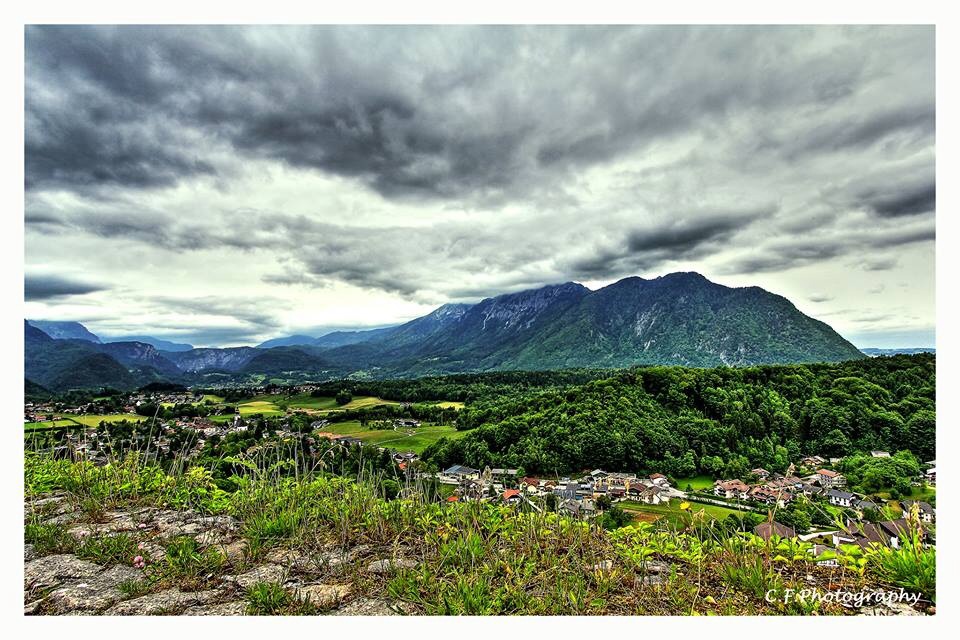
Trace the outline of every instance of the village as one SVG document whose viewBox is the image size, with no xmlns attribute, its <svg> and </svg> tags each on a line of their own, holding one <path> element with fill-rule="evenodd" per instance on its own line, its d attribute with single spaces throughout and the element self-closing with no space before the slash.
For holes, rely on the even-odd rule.
<svg viewBox="0 0 960 640">
<path fill-rule="evenodd" d="M 925 524 L 925 544 L 935 545 L 936 510 L 927 501 L 906 499 L 898 502 L 899 518 L 877 517 L 890 511 L 881 499 L 848 490 L 847 478 L 835 469 L 843 458 L 811 456 L 800 459 L 781 474 L 754 467 L 744 478 L 714 479 L 712 486 L 684 487 L 660 472 L 643 475 L 597 469 L 577 475 L 548 478 L 523 475 L 521 470 L 509 468 L 474 469 L 459 463 L 443 470 L 425 468 L 416 452 L 379 445 L 375 452 L 388 456 L 408 485 L 420 480 L 431 480 L 444 487 L 445 502 L 494 502 L 535 511 L 552 510 L 572 518 L 590 520 L 615 505 L 639 514 L 650 508 L 696 512 L 699 507 L 720 509 L 741 515 L 752 514 L 763 521 L 751 528 L 755 534 L 767 540 L 774 536 L 815 542 L 814 551 L 823 564 L 832 564 L 844 543 L 866 547 L 874 543 L 897 549 L 907 530 L 906 518 L 911 514 Z M 216 413 L 153 421 L 144 445 L 161 456 L 174 453 L 188 460 L 197 456 L 210 439 L 222 439 L 256 429 L 258 436 L 283 441 L 301 437 L 317 458 L 331 448 L 315 446 L 325 441 L 345 451 L 368 444 L 357 436 L 338 434 L 330 430 L 330 419 L 322 418 L 294 424 L 290 415 L 273 417 L 267 424 L 260 415 L 244 416 L 237 407 L 228 414 Z M 65 431 L 62 441 L 50 444 L 49 451 L 60 458 L 85 459 L 103 466 L 116 454 L 107 435 L 113 424 L 93 421 Z M 133 415 L 142 406 L 187 406 L 202 403 L 203 394 L 182 392 L 133 393 L 123 399 L 123 409 Z M 71 407 L 26 403 L 24 421 L 35 422 L 81 416 L 96 419 L 89 411 L 104 408 L 90 405 Z M 830 525 L 820 523 L 801 530 L 777 520 L 799 502 L 830 514 Z M 394 418 L 379 426 L 414 432 L 422 423 L 413 418 Z M 936 462 L 928 461 L 922 477 L 909 479 L 914 484 L 936 485 Z M 873 458 L 890 457 L 889 452 L 871 451 Z"/>
<path fill-rule="evenodd" d="M 906 518 L 913 517 L 924 524 L 924 544 L 933 547 L 936 510 L 926 501 L 906 500 L 898 502 L 902 517 L 871 522 L 866 515 L 883 513 L 881 506 L 866 496 L 844 490 L 847 478 L 823 465 L 836 465 L 842 459 L 811 456 L 801 460 L 797 468 L 791 465 L 786 475 L 770 472 L 761 468 L 752 469 L 747 479 L 715 480 L 711 490 L 685 491 L 673 486 L 669 478 L 659 472 L 640 477 L 635 474 L 596 469 L 582 476 L 553 479 L 518 477 L 517 469 L 487 468 L 482 471 L 456 464 L 435 475 L 440 482 L 457 487 L 447 501 L 492 501 L 525 506 L 537 511 L 552 503 L 558 512 L 577 519 L 591 519 L 602 511 L 601 505 L 630 504 L 667 505 L 680 501 L 680 507 L 694 513 L 698 505 L 720 505 L 759 515 L 764 520 L 752 528 L 753 533 L 768 541 L 772 536 L 814 542 L 813 552 L 818 559 L 816 563 L 835 567 L 837 554 L 843 553 L 841 546 L 851 544 L 866 548 L 875 543 L 897 549 L 910 530 Z M 797 501 L 804 501 L 814 508 L 827 509 L 838 516 L 829 526 L 812 526 L 803 532 L 776 520 L 778 514 Z M 913 480 L 936 486 L 936 461 L 929 461 L 924 476 Z M 888 452 L 872 451 L 872 457 L 888 457 Z"/>
</svg>

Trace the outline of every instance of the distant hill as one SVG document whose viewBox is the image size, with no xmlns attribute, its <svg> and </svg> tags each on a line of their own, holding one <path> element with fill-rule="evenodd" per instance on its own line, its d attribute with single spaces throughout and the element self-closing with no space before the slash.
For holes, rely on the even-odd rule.
<svg viewBox="0 0 960 640">
<path fill-rule="evenodd" d="M 835 361 L 862 358 L 863 354 L 826 324 L 801 313 L 789 300 L 756 287 L 731 288 L 716 284 L 697 273 L 676 273 L 653 279 L 626 278 L 594 292 L 574 282 L 488 298 L 475 305 L 447 305 L 424 317 L 403 325 L 375 340 L 326 352 L 327 361 L 345 366 L 378 366 L 396 375 L 511 369 L 547 369 L 571 367 L 622 367 L 640 364 L 672 364 L 704 366 Z"/>
<path fill-rule="evenodd" d="M 279 347 L 263 350 L 247 362 L 243 367 L 243 372 L 254 373 L 275 374 L 294 371 L 316 371 L 324 367 L 325 363 L 319 358 L 295 347 Z"/>
<path fill-rule="evenodd" d="M 301 334 L 271 339 L 262 343 L 257 347 L 265 349 L 288 346 L 312 346 L 322 348 L 333 348 L 366 342 L 385 336 L 396 327 L 388 327 L 368 330 L 344 331 L 335 331 L 316 337 Z"/>
<path fill-rule="evenodd" d="M 64 321 L 28 320 L 31 325 L 41 330 L 53 339 L 76 339 L 83 340 L 95 343 L 101 343 L 101 339 L 96 335 L 91 332 L 79 322 Z"/>
<path fill-rule="evenodd" d="M 920 347 L 916 348 L 863 348 L 859 350 L 870 357 L 882 356 L 903 355 L 911 355 L 921 353 L 936 353 L 936 349 L 932 347 Z"/>
<path fill-rule="evenodd" d="M 652 279 L 630 277 L 595 291 L 571 282 L 487 298 L 476 304 L 448 304 L 399 326 L 365 331 L 338 331 L 320 337 L 292 336 L 264 342 L 260 347 L 161 349 L 142 341 L 98 343 L 74 339 L 56 340 L 31 324 L 25 326 L 27 378 L 54 391 L 68 384 L 108 385 L 127 388 L 132 384 L 159 381 L 185 383 L 212 372 L 237 379 L 259 374 L 300 374 L 310 380 L 359 374 L 383 378 L 499 370 L 537 370 L 582 367 L 616 368 L 650 364 L 683 365 L 700 367 L 790 363 L 831 362 L 864 358 L 864 354 L 824 323 L 801 313 L 788 299 L 756 287 L 733 288 L 719 285 L 696 273 L 675 273 Z M 53 330 L 63 336 L 63 324 L 73 325 L 73 333 L 83 326 L 76 323 L 53 323 Z M 64 371 L 68 364 L 79 370 Z"/>
<path fill-rule="evenodd" d="M 24 376 L 34 383 L 52 391 L 63 391 L 76 388 L 93 388 L 109 386 L 121 389 L 129 389 L 136 386 L 135 377 L 122 365 L 110 356 L 94 349 L 97 344 L 82 340 L 56 340 L 25 321 L 25 349 Z"/>
<path fill-rule="evenodd" d="M 138 336 L 123 336 L 104 338 L 103 342 L 109 343 L 124 342 L 137 342 L 147 344 L 152 346 L 159 350 L 173 352 L 188 351 L 194 349 L 193 345 L 182 343 L 177 343 L 148 336 L 136 335 Z"/>
</svg>

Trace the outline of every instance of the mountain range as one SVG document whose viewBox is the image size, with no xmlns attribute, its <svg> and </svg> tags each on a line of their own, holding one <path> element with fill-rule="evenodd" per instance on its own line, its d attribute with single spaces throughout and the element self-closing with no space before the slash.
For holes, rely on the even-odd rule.
<svg viewBox="0 0 960 640">
<path fill-rule="evenodd" d="M 25 377 L 51 390 L 104 386 L 125 388 L 160 380 L 190 384 L 212 381 L 275 378 L 289 381 L 350 376 L 399 377 L 461 372 L 578 367 L 620 367 L 651 364 L 704 366 L 835 361 L 861 358 L 865 355 L 826 324 L 802 314 L 788 299 L 756 287 L 732 288 L 713 283 L 700 274 L 685 272 L 647 279 L 632 276 L 595 291 L 571 282 L 487 298 L 476 304 L 446 304 L 426 315 L 398 326 L 362 331 L 338 331 L 318 337 L 292 336 L 267 341 L 255 347 L 169 349 L 156 339 L 104 342 L 77 323 L 27 322 L 25 329 Z"/>
</svg>

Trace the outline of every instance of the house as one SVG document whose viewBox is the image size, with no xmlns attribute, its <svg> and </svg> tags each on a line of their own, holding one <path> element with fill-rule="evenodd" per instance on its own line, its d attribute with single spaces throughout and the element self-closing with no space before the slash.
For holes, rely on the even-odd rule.
<svg viewBox="0 0 960 640">
<path fill-rule="evenodd" d="M 925 472 L 925 476 L 928 483 L 936 485 L 936 467 L 934 467 L 929 469 Z"/>
<path fill-rule="evenodd" d="M 791 475 L 789 476 L 779 476 L 769 480 L 765 483 L 768 488 L 775 489 L 784 489 L 801 490 L 804 484 L 802 480 L 795 476 Z"/>
<path fill-rule="evenodd" d="M 793 528 L 775 521 L 771 522 L 765 522 L 758 525 L 753 529 L 754 534 L 762 538 L 768 542 L 772 536 L 775 535 L 781 538 L 792 538 L 796 536 L 796 532 Z"/>
<path fill-rule="evenodd" d="M 809 456 L 802 459 L 800 465 L 811 468 L 815 468 L 823 465 L 826 461 L 825 459 L 819 456 Z"/>
<path fill-rule="evenodd" d="M 888 458 L 890 457 L 890 453 L 886 451 L 871 451 L 871 456 L 875 458 Z"/>
<path fill-rule="evenodd" d="M 665 495 L 661 487 L 657 486 L 643 488 L 638 497 L 639 500 L 645 503 L 654 505 L 664 503 L 669 503 L 669 496 Z"/>
<path fill-rule="evenodd" d="M 559 506 L 559 511 L 575 518 L 586 518 L 591 517 L 596 514 L 596 509 L 592 501 L 588 500 L 576 501 L 578 500 L 566 499 Z"/>
<path fill-rule="evenodd" d="M 836 489 L 830 489 L 826 491 L 825 496 L 831 505 L 843 507 L 852 507 L 857 498 L 854 494 Z"/>
<path fill-rule="evenodd" d="M 474 480 L 479 479 L 480 471 L 461 465 L 454 465 L 443 472 L 443 475 L 453 478 L 462 480 L 465 479 L 469 479 Z"/>
<path fill-rule="evenodd" d="M 566 499 L 575 499 L 580 488 L 579 483 L 571 481 L 569 481 L 564 484 L 558 485 L 554 488 L 554 492 L 559 498 Z"/>
<path fill-rule="evenodd" d="M 395 421 L 395 425 L 399 427 L 419 427 L 421 423 L 417 420 L 413 419 L 399 419 Z"/>
<path fill-rule="evenodd" d="M 838 472 L 827 469 L 818 469 L 815 475 L 822 487 L 827 487 L 844 486 L 846 482 L 845 478 Z"/>
<path fill-rule="evenodd" d="M 518 475 L 518 469 L 512 469 L 494 468 L 490 470 L 493 477 L 504 478 L 512 478 Z"/>
<path fill-rule="evenodd" d="M 837 556 L 841 554 L 840 550 L 823 544 L 815 544 L 809 551 L 814 557 L 815 564 L 819 566 L 837 567 L 839 564 Z"/>
<path fill-rule="evenodd" d="M 819 497 L 823 495 L 825 491 L 822 487 L 816 484 L 809 484 L 805 483 L 801 485 L 801 492 L 808 497 Z"/>
<path fill-rule="evenodd" d="M 923 522 L 930 523 L 935 523 L 935 511 L 929 503 L 922 501 L 905 500 L 900 503 L 905 516 L 911 513 L 913 505 L 917 505 L 920 517 Z"/>
<path fill-rule="evenodd" d="M 780 489 L 762 485 L 751 488 L 749 494 L 749 498 L 758 502 L 762 502 L 771 505 L 775 504 L 779 506 L 784 506 L 793 500 L 793 495 L 788 491 L 784 489 Z"/>
<path fill-rule="evenodd" d="M 842 544 L 854 544 L 866 548 L 874 544 L 895 548 L 899 548 L 901 539 L 905 538 L 909 529 L 905 519 L 875 523 L 857 523 L 849 520 L 845 527 L 833 535 L 835 546 Z"/>
<path fill-rule="evenodd" d="M 659 473 L 654 473 L 649 476 L 649 480 L 654 484 L 662 487 L 669 486 L 669 482 L 668 478 L 664 475 Z"/>
<path fill-rule="evenodd" d="M 866 510 L 871 510 L 879 512 L 880 506 L 871 500 L 869 499 L 863 499 L 856 502 L 855 507 L 859 512 L 861 517 L 863 517 L 863 512 Z"/>
<path fill-rule="evenodd" d="M 504 502 L 514 504 L 519 503 L 522 499 L 521 495 L 519 490 L 515 489 L 508 489 L 503 492 L 501 497 Z"/>
<path fill-rule="evenodd" d="M 770 472 L 762 468 L 754 468 L 750 473 L 756 477 L 761 480 L 766 480 L 770 476 Z"/>
<path fill-rule="evenodd" d="M 714 491 L 715 495 L 729 499 L 747 499 L 749 493 L 750 487 L 740 480 L 734 479 L 735 480 L 715 481 Z"/>
</svg>

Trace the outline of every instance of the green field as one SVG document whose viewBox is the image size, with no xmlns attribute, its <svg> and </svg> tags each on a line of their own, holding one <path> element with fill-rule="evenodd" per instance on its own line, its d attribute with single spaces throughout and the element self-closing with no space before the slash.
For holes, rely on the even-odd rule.
<svg viewBox="0 0 960 640">
<path fill-rule="evenodd" d="M 77 423 L 72 420 L 57 420 L 55 421 L 27 422 L 24 425 L 26 431 L 41 430 L 59 427 L 78 426 Z"/>
<path fill-rule="evenodd" d="M 83 415 L 71 416 L 71 419 L 86 426 L 96 427 L 102 422 L 117 422 L 125 420 L 136 422 L 142 421 L 148 419 L 143 416 L 126 413 L 124 414 L 92 415 Z"/>
<path fill-rule="evenodd" d="M 277 394 L 256 396 L 253 399 L 235 404 L 240 408 L 240 412 L 243 416 L 261 413 L 266 416 L 284 415 L 286 409 L 294 410 L 299 409 L 324 413 L 333 411 L 363 409 L 383 405 L 399 405 L 399 402 L 374 397 L 362 396 L 353 398 L 349 403 L 341 406 L 337 405 L 335 399 L 331 397 L 314 397 L 309 394 L 300 394 L 288 396 Z M 220 405 L 228 404 L 220 401 Z"/>
<path fill-rule="evenodd" d="M 706 489 L 712 489 L 714 484 L 714 479 L 710 476 L 702 475 L 692 477 L 676 479 L 676 487 L 684 492 L 689 484 L 696 491 Z"/>
<path fill-rule="evenodd" d="M 420 453 L 428 446 L 442 437 L 446 437 L 450 439 L 459 439 L 465 435 L 467 431 L 457 431 L 454 427 L 446 425 L 424 425 L 415 429 L 398 429 L 370 430 L 360 425 L 359 421 L 348 421 L 325 426 L 322 431 L 330 432 L 340 435 L 348 435 L 361 439 L 365 444 L 383 446 L 403 451 L 411 451 Z"/>
<path fill-rule="evenodd" d="M 672 525 L 677 526 L 684 526 L 690 519 L 690 514 L 704 513 L 705 520 L 717 520 L 724 519 L 731 515 L 736 515 L 744 512 L 715 505 L 689 502 L 690 508 L 687 513 L 680 509 L 681 500 L 673 499 L 669 504 L 649 505 L 641 502 L 625 501 L 617 503 L 621 508 L 631 513 L 637 521 L 653 522 L 664 519 Z"/>
<path fill-rule="evenodd" d="M 99 415 L 95 414 L 73 415 L 63 417 L 62 420 L 25 423 L 25 430 L 32 430 L 74 426 L 95 427 L 99 426 L 100 422 L 117 422 L 125 420 L 132 421 L 142 421 L 146 419 L 142 416 L 134 414 L 113 414 Z"/>
<path fill-rule="evenodd" d="M 428 402 L 428 404 L 441 408 L 453 408 L 459 410 L 464 408 L 465 403 L 457 401 L 438 401 L 436 402 Z"/>
</svg>

